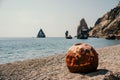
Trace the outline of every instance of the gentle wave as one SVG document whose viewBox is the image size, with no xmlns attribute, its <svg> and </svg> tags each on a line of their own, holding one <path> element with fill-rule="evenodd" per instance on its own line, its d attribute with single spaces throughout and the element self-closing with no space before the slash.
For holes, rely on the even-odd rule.
<svg viewBox="0 0 120 80">
<path fill-rule="evenodd" d="M 105 47 L 108 46 L 118 44 L 120 44 L 120 40 L 109 40 L 98 38 L 90 38 L 85 40 L 83 39 L 66 39 L 61 37 L 59 38 L 0 38 L 0 64 L 5 63 L 17 61 L 22 60 L 35 58 L 39 57 L 43 57 L 56 54 L 65 53 L 69 48 L 71 46 L 76 43 L 80 43 L 82 42 L 87 43 L 91 45 L 95 48 Z"/>
</svg>

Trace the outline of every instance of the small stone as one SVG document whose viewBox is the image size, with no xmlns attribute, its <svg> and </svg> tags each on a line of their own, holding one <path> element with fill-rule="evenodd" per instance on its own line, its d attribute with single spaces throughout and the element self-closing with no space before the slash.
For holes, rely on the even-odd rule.
<svg viewBox="0 0 120 80">
<path fill-rule="evenodd" d="M 104 78 L 102 79 L 105 80 L 120 80 L 120 72 L 113 73 L 112 71 L 108 71 L 110 72 L 106 73 Z"/>
<path fill-rule="evenodd" d="M 88 44 L 84 43 L 79 43 L 74 45 L 68 50 L 68 51 L 66 55 L 66 64 L 69 70 L 69 71 L 75 73 L 73 72 L 86 73 L 91 72 L 96 70 L 98 66 L 98 55 L 94 48 Z"/>
</svg>

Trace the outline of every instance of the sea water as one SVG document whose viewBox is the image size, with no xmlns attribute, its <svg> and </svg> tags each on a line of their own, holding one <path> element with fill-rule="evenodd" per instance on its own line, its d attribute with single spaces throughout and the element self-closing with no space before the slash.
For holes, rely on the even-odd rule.
<svg viewBox="0 0 120 80">
<path fill-rule="evenodd" d="M 77 38 L 71 39 L 66 39 L 62 37 L 50 37 L 46 38 L 0 38 L 0 64 L 7 63 L 11 62 L 24 60 L 28 59 L 32 59 L 34 58 L 50 56 L 51 55 L 64 53 L 64 55 L 69 48 L 70 47 L 74 44 L 79 43 L 83 43 L 81 42 L 87 43 L 91 45 L 95 48 L 99 48 L 113 45 L 118 44 L 120 44 L 120 40 L 109 40 L 98 38 L 81 39 L 75 39 Z"/>
</svg>

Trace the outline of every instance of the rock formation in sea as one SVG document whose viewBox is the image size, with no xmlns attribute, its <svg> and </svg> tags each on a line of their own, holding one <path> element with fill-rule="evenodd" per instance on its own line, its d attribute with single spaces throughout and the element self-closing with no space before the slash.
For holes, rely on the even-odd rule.
<svg viewBox="0 0 120 80">
<path fill-rule="evenodd" d="M 79 43 L 74 45 L 67 51 L 66 58 L 66 64 L 70 72 L 75 72 L 82 73 L 80 72 L 86 73 L 91 72 L 96 70 L 98 66 L 98 54 L 93 47 L 88 44 L 84 43 Z"/>
<path fill-rule="evenodd" d="M 80 20 L 80 24 L 77 29 L 77 38 L 80 39 L 87 39 L 88 37 L 88 33 L 89 29 L 86 22 L 84 18 Z"/>
<path fill-rule="evenodd" d="M 120 1 L 119 3 L 116 7 L 112 9 L 100 18 L 99 17 L 95 24 L 93 28 L 89 33 L 89 36 L 94 37 L 100 37 L 108 39 L 120 39 Z"/>
<path fill-rule="evenodd" d="M 42 29 L 40 29 L 38 33 L 37 38 L 45 38 L 46 36 Z"/>
<path fill-rule="evenodd" d="M 67 37 L 69 33 L 67 30 L 65 33 L 65 37 Z"/>
<path fill-rule="evenodd" d="M 66 31 L 65 34 L 65 38 L 68 39 L 72 39 L 72 37 L 73 36 L 69 35 L 69 31 Z"/>
</svg>

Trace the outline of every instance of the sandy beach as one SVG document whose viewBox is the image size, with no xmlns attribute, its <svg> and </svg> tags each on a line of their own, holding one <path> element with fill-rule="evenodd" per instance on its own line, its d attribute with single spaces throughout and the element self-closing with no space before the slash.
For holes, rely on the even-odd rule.
<svg viewBox="0 0 120 80">
<path fill-rule="evenodd" d="M 57 55 L 49 56 L 49 57 L 33 59 L 21 61 L 19 61 L 11 63 L 1 64 L 0 67 L 0 80 L 101 80 L 103 79 L 105 74 L 110 71 L 116 72 L 120 72 L 120 45 L 116 45 L 112 46 L 96 49 L 99 55 L 99 65 L 97 71 L 95 72 L 85 74 L 79 73 L 73 73 L 69 72 L 69 71 L 66 66 L 65 59 L 65 53 Z"/>
</svg>

